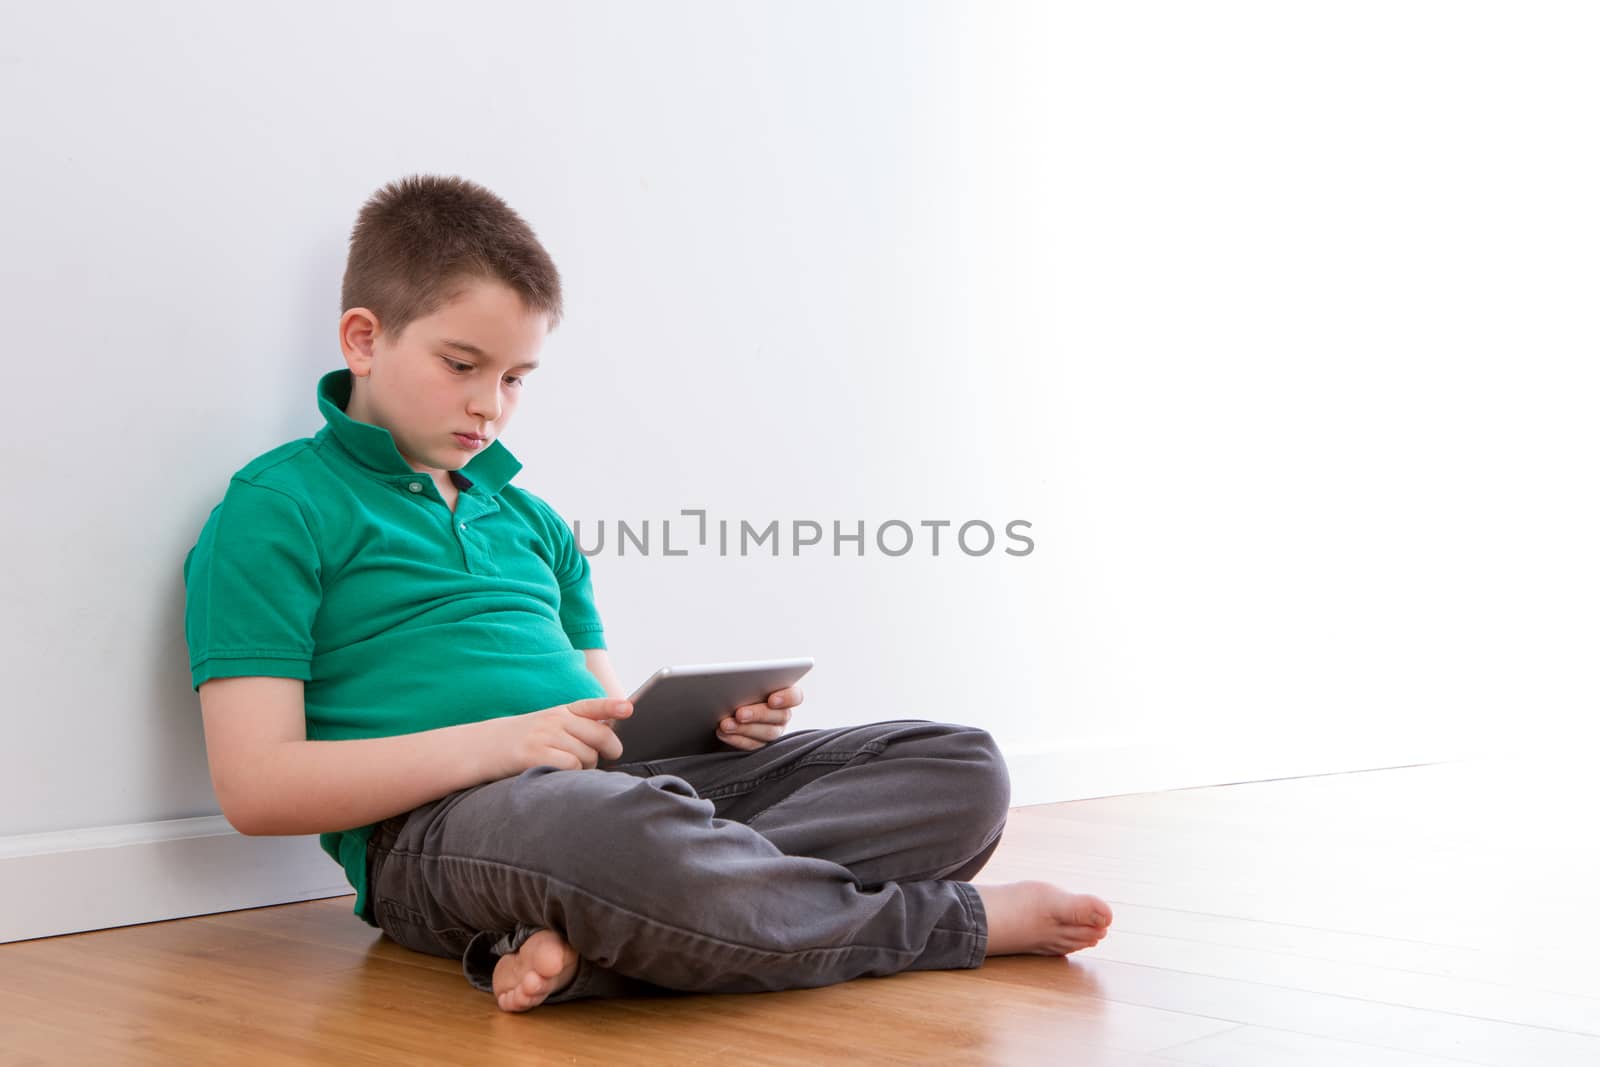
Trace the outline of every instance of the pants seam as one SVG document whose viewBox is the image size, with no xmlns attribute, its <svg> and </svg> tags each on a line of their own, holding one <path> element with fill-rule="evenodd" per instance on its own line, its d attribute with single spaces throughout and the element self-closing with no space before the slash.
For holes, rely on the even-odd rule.
<svg viewBox="0 0 1600 1067">
<path fill-rule="evenodd" d="M 973 901 L 968 894 L 973 898 L 977 898 L 977 890 L 969 883 L 957 882 L 958 892 L 963 910 L 966 915 L 971 929 L 966 932 L 972 941 L 972 953 L 969 957 L 968 969 L 980 967 L 987 949 L 987 924 L 985 920 L 983 932 L 979 933 L 979 923 L 973 905 Z M 981 905 L 981 899 L 977 902 Z"/>
<path fill-rule="evenodd" d="M 822 764 L 846 764 L 865 753 L 880 755 L 886 746 L 880 742 L 874 742 L 852 752 L 822 752 L 809 754 L 785 765 L 778 770 L 731 782 L 703 791 L 696 790 L 704 799 L 716 799 L 748 793 L 759 785 L 786 778 L 804 767 Z"/>
<path fill-rule="evenodd" d="M 822 764 L 846 765 L 864 754 L 880 756 L 886 747 L 881 743 L 873 743 L 851 753 L 819 753 L 804 757 L 787 766 L 780 772 L 730 784 L 719 789 L 699 794 L 705 799 L 713 801 L 731 796 L 743 795 L 766 783 L 780 780 L 791 775 L 803 767 Z M 798 790 L 745 817 L 744 822 L 750 823 L 798 795 Z M 735 791 L 738 786 L 744 787 Z"/>
<path fill-rule="evenodd" d="M 582 887 L 541 872 L 532 872 L 515 864 L 481 858 L 451 855 L 435 855 L 412 852 L 392 852 L 391 855 L 411 856 L 424 861 L 477 865 L 510 871 L 573 890 L 618 912 L 656 927 L 721 947 L 733 949 L 763 957 L 796 958 L 818 953 L 844 953 L 862 951 L 886 952 L 916 957 L 926 950 L 857 944 L 788 950 L 763 948 L 732 941 L 658 920 L 642 914 Z M 963 898 L 960 903 L 964 913 L 971 919 L 971 910 Z M 936 924 L 929 930 L 948 931 Z M 972 931 L 954 931 L 972 937 Z"/>
</svg>

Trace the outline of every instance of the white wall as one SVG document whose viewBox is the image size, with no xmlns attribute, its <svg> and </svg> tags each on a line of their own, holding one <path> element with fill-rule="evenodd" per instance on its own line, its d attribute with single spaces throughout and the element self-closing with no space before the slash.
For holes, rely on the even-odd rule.
<svg viewBox="0 0 1600 1067">
<path fill-rule="evenodd" d="M 1029 520 L 1030 556 L 932 554 L 756 557 L 598 555 L 590 562 L 615 661 L 629 684 L 662 663 L 813 654 L 805 726 L 913 716 L 973 722 L 994 731 L 1014 759 L 1019 802 L 1441 757 L 1471 746 L 1594 741 L 1597 567 L 1596 406 L 1596 17 L 1586 5 L 739 3 L 715 3 L 6 5 L 0 12 L 0 102 L 7 131 L 0 241 L 6 347 L 3 456 L 8 772 L 0 782 L 0 838 L 215 814 L 182 630 L 181 561 L 231 472 L 268 447 L 316 431 L 315 377 L 341 364 L 335 335 L 345 240 L 359 204 L 383 182 L 413 171 L 463 174 L 501 193 L 527 217 L 564 272 L 568 312 L 506 442 L 526 464 L 518 480 L 574 520 L 661 520 L 698 506 L 731 521 Z"/>
</svg>

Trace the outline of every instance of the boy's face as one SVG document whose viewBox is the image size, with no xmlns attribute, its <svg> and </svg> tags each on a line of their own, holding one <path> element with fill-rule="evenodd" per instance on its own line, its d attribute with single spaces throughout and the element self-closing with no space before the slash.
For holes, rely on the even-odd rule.
<svg viewBox="0 0 1600 1067">
<path fill-rule="evenodd" d="M 498 437 L 514 412 L 527 376 L 536 366 L 548 328 L 548 314 L 527 309 L 513 289 L 496 280 L 476 280 L 462 295 L 429 316 L 413 320 L 397 340 L 384 330 L 371 311 L 363 308 L 347 309 L 340 321 L 340 343 L 355 380 L 346 415 L 388 429 L 405 461 L 415 470 L 437 475 L 462 467 Z M 482 436 L 477 445 L 462 439 L 461 434 Z"/>
</svg>

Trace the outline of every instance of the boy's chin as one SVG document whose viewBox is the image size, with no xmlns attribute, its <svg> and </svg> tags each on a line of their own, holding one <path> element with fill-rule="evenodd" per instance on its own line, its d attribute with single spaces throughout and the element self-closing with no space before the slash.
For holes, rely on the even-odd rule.
<svg viewBox="0 0 1600 1067">
<path fill-rule="evenodd" d="M 420 457 L 419 462 L 428 469 L 443 472 L 459 471 L 471 460 L 472 456 L 447 452 L 439 454 Z"/>
</svg>

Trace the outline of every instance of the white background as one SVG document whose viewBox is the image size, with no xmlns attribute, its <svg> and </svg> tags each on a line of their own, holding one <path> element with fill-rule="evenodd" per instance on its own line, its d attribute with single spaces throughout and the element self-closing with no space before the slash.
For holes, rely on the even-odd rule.
<svg viewBox="0 0 1600 1067">
<path fill-rule="evenodd" d="M 1193 754 L 1189 782 L 1221 781 L 1206 752 L 1253 751 L 1261 770 L 1338 739 L 1351 767 L 1467 746 L 1580 746 L 1595 741 L 1599 515 L 1596 490 L 1597 25 L 1587 4 L 530 3 L 217 5 L 197 3 L 5 5 L 0 11 L 3 372 L 5 751 L 0 836 L 215 814 L 183 634 L 182 560 L 231 474 L 263 450 L 318 430 L 315 378 L 342 365 L 335 337 L 346 240 L 360 202 L 386 181 L 414 172 L 462 174 L 499 192 L 528 219 L 563 271 L 567 310 L 504 442 L 526 464 L 517 481 L 586 526 L 707 509 L 713 521 L 1030 521 L 1033 553 L 929 552 L 759 557 L 599 555 L 590 560 L 613 657 L 629 687 L 663 663 L 815 655 L 797 728 L 919 716 L 986 726 L 1019 764 L 1151 742 Z M 1076 795 L 1063 774 L 1034 799 Z"/>
</svg>

